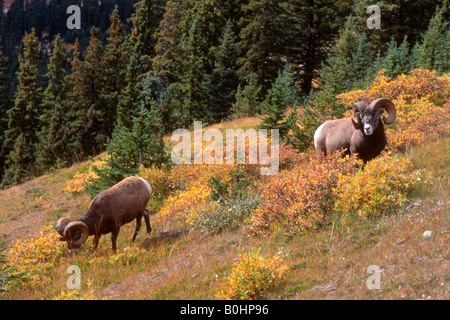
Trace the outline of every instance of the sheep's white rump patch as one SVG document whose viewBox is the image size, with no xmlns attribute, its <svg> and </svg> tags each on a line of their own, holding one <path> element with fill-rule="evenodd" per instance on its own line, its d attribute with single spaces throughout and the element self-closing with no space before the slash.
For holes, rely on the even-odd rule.
<svg viewBox="0 0 450 320">
<path fill-rule="evenodd" d="M 318 127 L 314 135 L 314 145 L 317 150 L 317 140 L 326 122 L 324 123 Z"/>
<path fill-rule="evenodd" d="M 150 184 L 144 179 L 140 177 L 139 177 L 145 184 L 148 190 L 150 195 L 152 194 L 152 188 Z"/>
</svg>

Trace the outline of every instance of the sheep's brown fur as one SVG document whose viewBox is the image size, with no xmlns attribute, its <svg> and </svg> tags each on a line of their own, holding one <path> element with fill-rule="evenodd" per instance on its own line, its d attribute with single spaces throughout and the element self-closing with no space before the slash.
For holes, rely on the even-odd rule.
<svg viewBox="0 0 450 320">
<path fill-rule="evenodd" d="M 343 150 L 345 154 L 356 155 L 365 162 L 369 161 L 380 154 L 387 144 L 387 140 L 383 123 L 391 124 L 395 119 L 395 108 L 391 101 L 387 99 L 377 99 L 368 107 L 365 102 L 358 102 L 353 106 L 354 114 L 353 119 L 347 119 L 329 120 L 322 124 L 316 131 L 314 137 L 314 142 L 317 156 L 327 155 L 339 150 Z M 385 110 L 389 110 L 389 122 L 385 118 L 381 116 Z"/>
<path fill-rule="evenodd" d="M 62 236 L 61 240 L 67 241 L 70 249 L 78 249 L 80 244 L 75 244 L 84 232 L 84 238 L 94 235 L 93 250 L 96 249 L 101 235 L 111 233 L 112 247 L 113 251 L 116 251 L 116 240 L 121 226 L 130 222 L 136 219 L 136 230 L 131 241 L 134 241 L 138 231 L 139 231 L 142 217 L 144 216 L 147 228 L 147 233 L 151 233 L 151 227 L 148 210 L 146 208 L 152 192 L 151 186 L 144 179 L 137 177 L 128 177 L 109 189 L 101 192 L 93 199 L 85 213 L 78 219 L 73 222 L 78 221 L 81 229 L 76 228 L 74 231 L 68 231 L 71 222 L 67 219 L 59 219 L 63 221 L 57 223 L 57 230 Z M 83 229 L 83 224 L 87 227 L 88 233 Z"/>
</svg>

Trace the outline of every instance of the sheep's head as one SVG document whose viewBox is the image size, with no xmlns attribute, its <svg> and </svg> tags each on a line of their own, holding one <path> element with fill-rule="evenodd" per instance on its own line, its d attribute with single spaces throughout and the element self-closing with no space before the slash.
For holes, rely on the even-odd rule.
<svg viewBox="0 0 450 320">
<path fill-rule="evenodd" d="M 80 250 L 80 246 L 86 241 L 89 235 L 89 230 L 87 226 L 83 222 L 79 221 L 72 221 L 66 218 L 62 218 L 57 221 L 55 228 L 61 236 L 59 241 L 66 241 L 70 252 L 77 252 Z"/>
<path fill-rule="evenodd" d="M 396 110 L 394 105 L 391 100 L 382 98 L 373 101 L 369 106 L 364 102 L 358 102 L 353 105 L 353 116 L 352 121 L 355 129 L 360 130 L 366 135 L 370 135 L 373 134 L 380 124 L 380 119 L 383 119 L 384 124 L 388 125 L 394 122 L 396 118 Z M 388 113 L 387 117 L 383 116 L 384 112 Z"/>
</svg>

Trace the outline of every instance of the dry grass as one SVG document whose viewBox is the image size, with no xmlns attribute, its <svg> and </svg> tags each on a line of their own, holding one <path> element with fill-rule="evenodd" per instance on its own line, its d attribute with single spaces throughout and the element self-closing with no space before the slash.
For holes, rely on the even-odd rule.
<svg viewBox="0 0 450 320">
<path fill-rule="evenodd" d="M 230 274 L 236 257 L 241 253 L 257 249 L 266 257 L 272 257 L 282 249 L 284 261 L 288 268 L 283 284 L 268 294 L 266 299 L 449 299 L 449 221 L 450 203 L 449 198 L 450 138 L 415 149 L 404 156 L 411 157 L 414 170 L 424 168 L 432 173 L 431 182 L 415 193 L 407 205 L 420 202 L 416 207 L 403 208 L 394 215 L 358 220 L 343 224 L 337 219 L 332 219 L 318 230 L 295 236 L 276 229 L 262 237 L 250 235 L 246 228 L 207 235 L 195 230 L 188 232 L 177 231 L 167 232 L 157 223 L 153 223 L 154 230 L 149 238 L 141 231 L 134 246 L 130 242 L 134 229 L 134 223 L 122 228 L 118 241 L 118 253 L 113 255 L 109 236 L 102 237 L 98 250 L 94 255 L 89 252 L 91 241 L 86 242 L 82 254 L 73 256 L 66 252 L 53 265 L 45 283 L 16 287 L 0 299 L 55 299 L 59 298 L 120 299 L 214 299 L 220 286 Z M 63 192 L 66 183 L 76 172 L 87 170 L 88 164 L 84 163 L 68 169 L 62 169 L 19 186 L 0 192 L 0 235 L 10 246 L 14 240 L 39 236 L 41 230 L 61 216 L 75 218 L 82 214 L 89 203 L 89 198 L 83 194 L 71 195 Z M 82 286 L 80 292 L 72 293 L 66 288 L 67 268 L 74 264 L 81 268 Z M 381 269 L 381 290 L 369 290 L 366 285 L 369 275 L 366 268 L 377 264 Z M 422 235 L 427 229 L 433 232 L 431 238 L 425 239 Z M 219 129 L 235 126 L 230 122 Z"/>
</svg>

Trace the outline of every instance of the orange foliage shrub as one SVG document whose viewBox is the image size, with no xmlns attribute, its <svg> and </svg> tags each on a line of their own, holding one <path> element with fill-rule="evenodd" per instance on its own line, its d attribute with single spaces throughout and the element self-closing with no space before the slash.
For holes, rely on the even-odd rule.
<svg viewBox="0 0 450 320">
<path fill-rule="evenodd" d="M 436 107 L 429 112 L 419 117 L 410 123 L 402 130 L 398 130 L 389 136 L 389 146 L 398 151 L 403 152 L 414 147 L 437 140 L 444 137 L 450 137 L 450 101 L 442 108 Z"/>
<path fill-rule="evenodd" d="M 282 171 L 272 178 L 262 189 L 262 196 L 265 201 L 261 207 L 252 211 L 252 232 L 257 234 L 274 226 L 281 226 L 287 232 L 293 234 L 299 234 L 318 228 L 333 206 L 332 188 L 336 186 L 339 174 L 348 174 L 354 171 L 355 165 L 358 161 L 351 157 L 342 158 L 338 152 L 322 160 L 318 159 L 310 154 L 309 160 L 299 164 L 289 171 Z"/>
<path fill-rule="evenodd" d="M 450 92 L 450 80 L 449 75 L 437 76 L 435 71 L 431 71 L 420 68 L 411 71 L 411 75 L 401 75 L 393 79 L 385 76 L 382 69 L 373 84 L 373 85 L 363 90 L 356 90 L 338 95 L 337 97 L 339 101 L 347 105 L 352 105 L 355 101 L 364 100 L 370 101 L 381 97 L 390 99 L 394 102 L 397 112 L 397 118 L 394 124 L 386 127 L 389 145 L 398 151 L 403 152 L 412 147 L 444 137 L 450 136 L 449 114 Z M 351 117 L 351 111 L 347 111 L 346 116 Z M 441 106 L 446 102 L 445 106 Z"/>
</svg>

